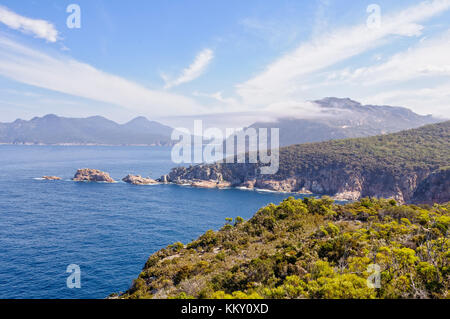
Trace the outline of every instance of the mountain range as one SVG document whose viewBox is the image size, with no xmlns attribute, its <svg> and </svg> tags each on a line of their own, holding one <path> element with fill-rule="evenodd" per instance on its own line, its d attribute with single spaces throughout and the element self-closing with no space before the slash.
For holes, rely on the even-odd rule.
<svg viewBox="0 0 450 319">
<path fill-rule="evenodd" d="M 435 118 L 430 115 L 423 116 L 415 113 L 409 109 L 404 107 L 400 107 L 371 105 L 364 105 L 348 98 L 341 98 L 330 97 L 311 102 L 317 106 L 320 115 L 310 118 L 281 117 L 271 122 L 257 122 L 249 126 L 251 128 L 279 128 L 280 139 L 279 144 L 282 146 L 339 139 L 371 136 L 396 132 L 442 121 L 442 119 Z"/>
<path fill-rule="evenodd" d="M 280 136 L 280 146 L 347 138 L 370 136 L 396 132 L 442 121 L 429 115 L 425 116 L 419 115 L 404 107 L 365 105 L 347 98 L 338 98 L 331 97 L 313 102 L 319 110 L 318 115 L 310 118 L 284 117 L 268 122 L 256 122 L 248 127 L 253 128 L 279 128 Z M 91 144 L 114 145 L 172 145 L 176 142 L 171 140 L 172 128 L 157 122 L 148 120 L 144 117 L 138 117 L 125 124 L 119 124 L 100 116 L 96 116 L 85 118 L 69 118 L 51 114 L 41 117 L 35 117 L 29 121 L 18 119 L 11 123 L 0 123 L 0 143 L 17 144 Z M 245 134 L 243 130 L 237 134 Z"/>
<path fill-rule="evenodd" d="M 67 118 L 50 114 L 42 117 L 35 117 L 28 121 L 18 119 L 11 123 L 0 123 L 0 143 L 23 144 L 94 144 L 117 145 L 168 145 L 172 144 L 170 137 L 173 130 L 172 128 L 154 121 L 150 121 L 144 117 L 138 117 L 124 124 L 119 124 L 100 116 L 96 116 L 85 118 Z"/>
</svg>

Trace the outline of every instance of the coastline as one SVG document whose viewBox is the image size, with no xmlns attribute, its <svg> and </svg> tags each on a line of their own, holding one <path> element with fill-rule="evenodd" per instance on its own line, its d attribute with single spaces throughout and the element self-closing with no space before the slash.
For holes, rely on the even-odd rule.
<svg viewBox="0 0 450 319">
<path fill-rule="evenodd" d="M 250 188 L 243 186 L 216 187 L 202 187 L 196 186 L 192 184 L 186 183 L 176 183 L 172 182 L 166 183 L 159 182 L 158 184 L 169 185 L 175 185 L 183 187 L 197 188 L 210 189 L 224 190 L 231 189 L 242 191 L 263 193 L 284 194 L 301 195 L 309 197 L 320 198 L 323 196 L 329 196 L 329 195 L 320 194 L 316 194 L 308 192 L 302 192 L 282 191 L 278 191 L 270 189 L 258 188 Z M 343 203 L 352 202 L 353 200 L 341 198 L 337 194 L 329 197 L 331 197 L 332 200 Z"/>
<path fill-rule="evenodd" d="M 4 146 L 2 145 L 9 146 L 107 146 L 128 147 L 171 147 L 174 145 L 170 144 L 106 144 L 84 143 L 58 143 L 54 144 L 38 143 L 4 143 L 0 142 L 0 146 Z"/>
<path fill-rule="evenodd" d="M 312 192 L 297 192 L 289 191 L 275 190 L 267 188 L 254 187 L 252 188 L 244 186 L 239 185 L 235 186 L 230 185 L 221 187 L 213 186 L 208 187 L 206 186 L 198 186 L 199 181 L 184 181 L 179 183 L 175 182 L 161 182 L 160 179 L 156 185 L 176 185 L 181 187 L 185 187 L 205 189 L 215 189 L 222 190 L 233 189 L 243 191 L 248 191 L 264 193 L 284 194 L 301 195 L 309 196 L 314 197 L 320 197 L 325 195 L 310 193 Z M 336 199 L 336 200 L 344 202 L 349 200 Z M 213 183 L 213 181 L 202 181 L 207 182 Z"/>
<path fill-rule="evenodd" d="M 199 186 L 195 184 L 199 182 L 175 183 L 177 182 L 164 182 L 158 181 L 157 183 L 137 185 L 138 186 L 147 186 L 170 185 L 175 185 L 181 187 L 186 187 L 200 189 L 206 189 L 229 190 L 235 190 L 256 192 L 263 193 L 283 194 L 302 195 L 319 198 L 323 195 L 318 194 L 306 193 L 302 192 L 282 191 L 278 191 L 270 189 L 258 188 L 251 188 L 243 186 L 235 186 L 217 187 L 213 187 Z M 61 179 L 60 182 L 73 182 L 92 183 L 92 181 L 75 181 L 71 179 Z M 121 180 L 116 180 L 109 184 L 128 184 L 132 185 L 134 184 L 127 183 Z M 47 179 L 40 177 L 34 177 L 33 180 L 40 181 L 47 181 Z M 94 183 L 101 183 L 108 184 L 108 183 L 100 181 Z M 343 202 L 348 200 L 335 199 Z"/>
</svg>

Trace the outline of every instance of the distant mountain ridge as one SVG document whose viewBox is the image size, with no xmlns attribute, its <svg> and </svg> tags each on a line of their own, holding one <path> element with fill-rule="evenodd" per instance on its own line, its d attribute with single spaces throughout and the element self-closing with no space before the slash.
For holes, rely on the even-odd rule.
<svg viewBox="0 0 450 319">
<path fill-rule="evenodd" d="M 0 123 L 0 143 L 21 144 L 90 144 L 113 145 L 171 145 L 172 142 L 170 137 L 173 129 L 170 127 L 154 121 L 150 121 L 144 117 L 138 117 L 124 124 L 119 124 L 100 116 L 96 116 L 85 118 L 72 118 L 60 117 L 53 114 L 49 114 L 42 117 L 35 117 L 28 121 L 19 119 L 11 123 Z"/>
<path fill-rule="evenodd" d="M 368 105 L 364 105 L 356 101 L 346 98 L 327 97 L 321 100 L 312 101 L 317 105 L 323 116 L 319 116 L 309 119 L 301 118 L 283 117 L 271 122 L 257 122 L 249 126 L 251 128 L 279 128 L 280 136 L 280 146 L 286 146 L 297 144 L 316 142 L 320 142 L 330 140 L 371 136 L 383 134 L 393 133 L 408 129 L 417 128 L 424 125 L 437 123 L 444 121 L 429 115 L 425 116 L 417 114 L 407 108 L 403 107 Z"/>
<path fill-rule="evenodd" d="M 348 138 L 364 137 L 397 132 L 443 121 L 429 115 L 423 116 L 403 107 L 364 105 L 348 98 L 341 98 L 329 97 L 321 100 L 314 101 L 320 111 L 318 115 L 311 118 L 284 117 L 268 122 L 256 122 L 248 127 L 257 130 L 261 128 L 279 128 L 281 147 L 297 144 L 317 142 Z M 150 121 L 144 117 L 138 117 L 124 124 L 119 124 L 100 116 L 94 116 L 86 118 L 74 118 L 60 117 L 53 114 L 49 114 L 42 117 L 35 117 L 28 121 L 19 119 L 11 123 L 0 123 L 0 143 L 17 144 L 90 144 L 113 145 L 173 145 L 176 141 L 171 141 L 171 135 L 173 128 L 154 121 Z M 245 152 L 243 148 L 238 148 L 236 152 Z"/>
</svg>

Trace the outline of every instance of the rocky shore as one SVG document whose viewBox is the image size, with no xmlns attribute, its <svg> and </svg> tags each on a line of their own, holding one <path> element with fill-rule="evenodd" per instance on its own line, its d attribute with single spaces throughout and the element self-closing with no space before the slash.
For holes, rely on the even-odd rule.
<svg viewBox="0 0 450 319">
<path fill-rule="evenodd" d="M 404 176 L 400 182 L 385 172 L 358 174 L 354 172 L 346 172 L 338 167 L 333 170 L 322 170 L 306 176 L 294 176 L 283 179 L 269 178 L 262 176 L 255 176 L 251 174 L 254 168 L 248 164 L 244 164 L 248 170 L 241 179 L 237 174 L 230 176 L 229 168 L 217 163 L 214 164 L 175 168 L 168 174 L 158 179 L 145 178 L 139 175 L 128 175 L 122 179 L 123 182 L 135 185 L 172 184 L 199 188 L 216 189 L 235 188 L 245 190 L 261 190 L 284 193 L 292 193 L 314 195 L 327 195 L 338 201 L 354 201 L 366 196 L 375 197 L 393 198 L 400 203 L 431 204 L 436 203 L 444 203 L 450 201 L 450 169 L 447 167 L 431 173 L 427 170 L 418 170 L 408 176 Z M 72 179 L 73 181 L 114 183 L 114 179 L 107 173 L 99 170 L 86 168 L 78 170 Z M 57 176 L 42 176 L 43 180 L 55 181 L 62 180 Z"/>
<path fill-rule="evenodd" d="M 201 188 L 216 188 L 220 189 L 227 188 L 233 188 L 249 190 L 264 190 L 283 193 L 313 194 L 313 192 L 304 187 L 300 188 L 296 187 L 296 182 L 290 179 L 282 181 L 267 179 L 255 179 L 241 180 L 235 179 L 231 181 L 229 180 L 225 180 L 221 172 L 217 171 L 221 164 L 216 164 L 212 165 L 200 165 L 188 168 L 184 167 L 175 168 L 168 174 L 161 177 L 158 181 L 161 183 L 169 183 L 179 185 L 196 187 Z"/>
<path fill-rule="evenodd" d="M 201 188 L 215 188 L 219 189 L 226 188 L 235 188 L 243 190 L 262 190 L 281 193 L 293 193 L 309 195 L 315 194 L 319 194 L 323 191 L 317 183 L 311 183 L 309 188 L 306 184 L 299 188 L 298 181 L 294 178 L 288 178 L 284 180 L 280 180 L 259 178 L 240 179 L 234 178 L 230 178 L 230 180 L 225 180 L 222 174 L 219 170 L 221 166 L 220 164 L 214 164 L 212 165 L 200 165 L 187 168 L 183 167 L 174 168 L 170 173 L 161 177 L 158 181 L 162 183 L 169 183 L 179 185 L 196 187 Z M 351 194 L 344 194 L 336 196 L 336 200 L 353 200 L 357 198 L 357 195 Z"/>
<path fill-rule="evenodd" d="M 276 192 L 306 194 L 327 195 L 338 201 L 354 201 L 366 196 L 373 197 L 393 198 L 400 203 L 418 202 L 419 185 L 431 172 L 427 170 L 418 170 L 398 180 L 387 172 L 352 172 L 346 171 L 344 167 L 325 168 L 312 172 L 284 178 L 273 176 L 253 176 L 254 167 L 248 164 L 243 164 L 238 173 L 233 170 L 236 166 L 230 166 L 226 164 L 196 165 L 188 168 L 182 167 L 175 168 L 168 174 L 161 177 L 158 181 L 165 183 L 171 183 L 181 185 L 189 185 L 194 187 L 211 188 L 219 188 L 232 187 L 250 190 L 264 190 Z M 246 166 L 247 171 L 243 170 L 243 166 Z M 433 190 L 439 188 L 435 185 Z M 438 184 L 435 180 L 433 185 Z"/>
</svg>

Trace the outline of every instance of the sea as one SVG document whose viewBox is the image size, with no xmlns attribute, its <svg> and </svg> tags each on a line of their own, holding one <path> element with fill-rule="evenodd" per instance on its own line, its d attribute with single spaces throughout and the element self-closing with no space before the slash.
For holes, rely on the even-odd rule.
<svg viewBox="0 0 450 319">
<path fill-rule="evenodd" d="M 217 230 L 225 224 L 225 218 L 240 216 L 247 220 L 260 208 L 270 203 L 278 203 L 292 194 L 232 189 L 204 189 L 175 185 L 159 185 L 137 186 L 124 183 L 120 180 L 129 173 L 156 178 L 169 172 L 171 168 L 177 166 L 171 160 L 171 148 L 160 147 L 0 145 L 0 298 L 89 299 L 105 298 L 112 293 L 125 292 L 141 271 L 146 261 L 151 254 L 175 242 L 188 243 L 210 229 Z M 114 184 L 75 182 L 71 179 L 78 168 L 94 168 L 107 172 L 118 182 Z M 67 272 L 68 265 L 76 265 L 79 269 L 79 288 L 68 285 L 68 280 L 73 283 L 73 271 Z M 43 175 L 53 175 L 61 177 L 61 181 L 41 180 Z"/>
</svg>

